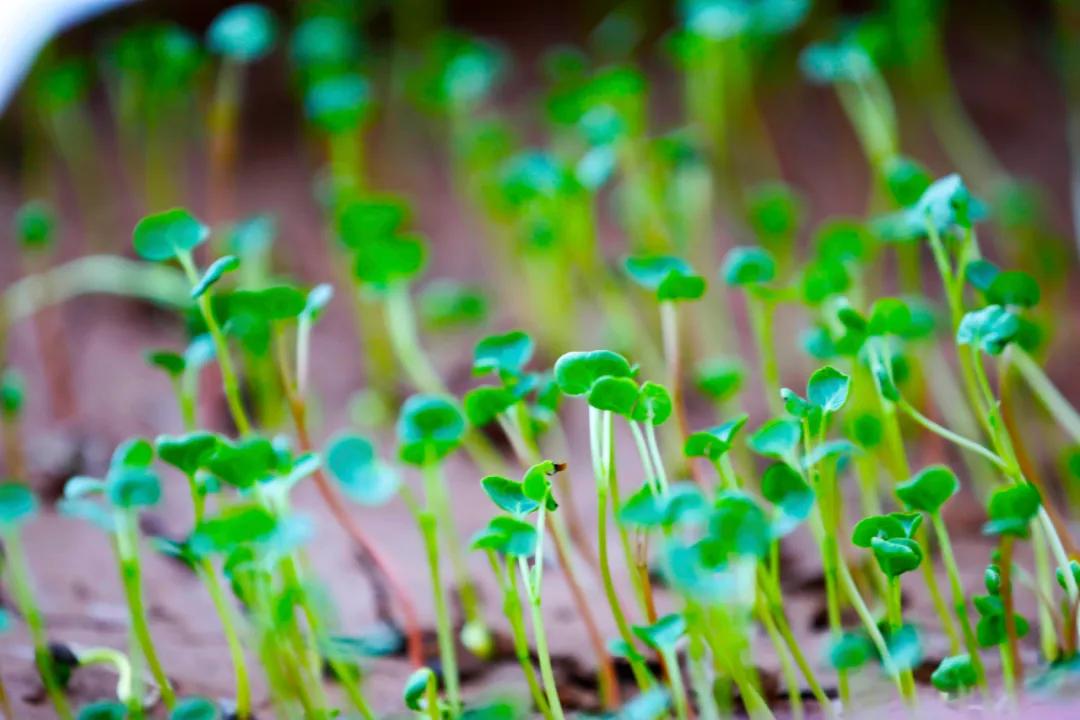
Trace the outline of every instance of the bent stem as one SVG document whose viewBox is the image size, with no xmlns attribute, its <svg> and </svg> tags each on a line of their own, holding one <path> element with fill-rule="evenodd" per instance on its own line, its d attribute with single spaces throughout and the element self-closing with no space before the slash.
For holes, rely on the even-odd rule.
<svg viewBox="0 0 1080 720">
<path fill-rule="evenodd" d="M 536 527 L 537 533 L 537 541 L 531 573 L 525 557 L 518 557 L 518 568 L 525 585 L 530 606 L 535 646 L 548 705 L 554 720 L 564 720 L 564 714 L 555 680 L 541 607 L 541 595 L 543 564 L 543 549 L 544 527 L 546 512 L 544 503 L 547 500 L 541 502 L 537 515 Z"/>
<path fill-rule="evenodd" d="M 116 695 L 118 700 L 125 705 L 133 712 L 142 713 L 142 700 L 133 694 L 133 673 L 131 663 L 125 654 L 112 648 L 101 647 L 80 650 L 76 653 L 79 666 L 98 664 L 112 665 L 117 673 Z"/>
<path fill-rule="evenodd" d="M 318 492 L 338 525 L 382 576 L 396 599 L 404 622 L 410 661 L 415 668 L 423 667 L 423 651 L 421 627 L 417 610 L 411 594 L 394 568 L 374 542 L 354 519 L 337 489 L 333 486 L 320 467 L 312 475 Z M 284 345 L 278 341 L 278 362 L 279 374 L 295 429 L 301 452 L 313 452 L 313 446 L 307 424 L 307 406 L 304 391 L 306 385 L 307 351 L 306 333 L 301 333 L 297 340 L 297 370 L 295 383 L 290 377 L 287 358 L 284 352 Z"/>
<path fill-rule="evenodd" d="M 3 534 L 3 539 L 6 550 L 8 575 L 13 596 L 28 628 L 34 648 L 35 661 L 41 678 L 56 714 L 62 720 L 72 720 L 74 716 L 55 671 L 43 617 L 34 595 L 26 557 L 21 538 L 17 531 L 11 530 Z"/>
</svg>

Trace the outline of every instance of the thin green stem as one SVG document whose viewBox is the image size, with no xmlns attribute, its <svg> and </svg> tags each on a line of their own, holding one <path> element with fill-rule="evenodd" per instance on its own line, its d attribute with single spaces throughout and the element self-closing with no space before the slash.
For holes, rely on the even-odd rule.
<svg viewBox="0 0 1080 720">
<path fill-rule="evenodd" d="M 769 408 L 774 415 L 780 414 L 782 410 L 779 394 L 781 384 L 779 368 L 771 326 L 774 312 L 771 301 L 748 293 L 746 297 L 747 309 L 753 334 L 758 352 L 761 368 L 762 391 Z"/>
<path fill-rule="evenodd" d="M 1018 347 L 1010 347 L 1012 361 L 1036 396 L 1055 420 L 1074 442 L 1080 442 L 1080 415 L 1051 381 L 1042 368 L 1032 359 L 1030 355 Z"/>
<path fill-rule="evenodd" d="M 493 571 L 503 594 L 503 611 L 510 624 L 512 641 L 514 646 L 515 656 L 521 668 L 536 708 L 545 719 L 550 720 L 551 714 L 543 689 L 538 681 L 535 668 L 533 664 L 524 623 L 516 573 L 508 569 L 504 569 L 497 555 L 492 550 L 487 553 Z"/>
<path fill-rule="evenodd" d="M 222 382 L 226 400 L 238 432 L 242 436 L 249 434 L 251 430 L 251 425 L 244 407 L 240 392 L 240 386 L 226 339 L 214 315 L 211 299 L 211 292 L 207 291 L 199 297 L 197 303 L 213 342 L 222 376 Z M 200 280 L 192 257 L 189 251 L 182 251 L 177 254 L 177 258 L 193 286 Z"/>
<path fill-rule="evenodd" d="M 141 569 L 138 551 L 138 536 L 134 517 L 129 510 L 121 510 L 116 513 L 117 526 L 116 541 L 122 586 L 129 612 L 130 628 L 133 637 L 161 693 L 163 703 L 170 711 L 175 704 L 175 694 L 158 655 L 152 639 L 142 592 Z"/>
<path fill-rule="evenodd" d="M 961 447 L 986 459 L 999 469 L 1007 472 L 1008 466 L 1002 458 L 995 453 L 979 443 L 957 434 L 928 418 L 902 398 L 897 404 L 908 416 L 928 430 Z"/>
<path fill-rule="evenodd" d="M 451 715 L 456 716 L 461 711 L 460 685 L 455 641 L 445 594 L 442 589 L 440 566 L 439 537 L 437 515 L 429 509 L 417 512 L 417 520 L 422 534 L 427 555 L 432 584 L 432 590 L 435 604 L 437 637 L 444 684 Z M 436 472 L 431 472 L 425 465 L 424 472 L 424 487 L 429 505 L 441 492 L 442 477 Z"/>
<path fill-rule="evenodd" d="M 13 529 L 5 532 L 3 538 L 6 551 L 6 563 L 11 591 L 26 624 L 34 647 L 35 661 L 41 678 L 56 714 L 62 720 L 72 720 L 73 716 L 71 708 L 56 675 L 43 616 L 35 598 L 24 548 L 19 533 Z"/>
<path fill-rule="evenodd" d="M 244 648 L 235 623 L 233 610 L 226 597 L 216 571 L 209 559 L 203 559 L 200 565 L 201 575 L 221 624 L 234 670 L 236 703 L 235 715 L 240 720 L 246 720 L 252 716 L 251 692 L 248 668 Z"/>
<path fill-rule="evenodd" d="M 955 615 L 960 624 L 966 648 L 976 674 L 976 683 L 983 691 L 987 689 L 985 668 L 979 653 L 980 649 L 969 617 L 967 597 L 963 587 L 961 575 L 953 551 L 948 531 L 940 512 L 930 513 L 930 519 L 941 550 L 942 559 L 949 580 Z"/>
<path fill-rule="evenodd" d="M 549 708 L 554 720 L 564 720 L 564 714 L 558 691 L 547 641 L 541 606 L 541 593 L 537 582 L 530 578 L 527 562 L 524 557 L 518 557 L 518 565 L 521 575 L 525 582 L 529 601 L 535 646 L 543 684 Z M 542 565 L 542 559 L 536 567 L 538 576 Z M 537 546 L 538 550 L 542 542 L 542 534 Z M 544 511 L 540 509 L 541 519 Z"/>
</svg>

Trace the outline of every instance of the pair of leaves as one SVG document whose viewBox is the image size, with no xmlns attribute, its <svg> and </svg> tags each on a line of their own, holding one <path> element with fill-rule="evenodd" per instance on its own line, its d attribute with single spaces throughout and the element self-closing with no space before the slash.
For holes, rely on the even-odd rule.
<svg viewBox="0 0 1080 720">
<path fill-rule="evenodd" d="M 919 544 L 914 540 L 914 536 L 922 521 L 922 515 L 917 513 L 891 513 L 886 515 L 871 516 L 860 521 L 853 530 L 852 541 L 856 546 L 870 549 L 883 573 L 890 577 L 897 577 L 918 568 L 923 559 L 923 551 Z"/>
<path fill-rule="evenodd" d="M 396 429 L 399 445 L 399 457 L 409 464 L 420 466 L 438 462 L 454 451 L 461 443 L 466 431 L 465 419 L 457 405 L 450 399 L 435 395 L 418 394 L 409 397 L 402 406 Z"/>
<path fill-rule="evenodd" d="M 657 425 L 663 424 L 671 415 L 673 408 L 672 400 L 666 388 L 659 384 L 648 381 L 639 386 L 631 377 L 622 377 L 604 376 L 595 381 L 590 389 L 587 398 L 589 405 L 600 410 L 610 411 L 632 420 Z"/>
<path fill-rule="evenodd" d="M 564 394 L 571 396 L 580 396 L 588 394 L 596 381 L 603 377 L 630 378 L 634 375 L 634 369 L 622 355 L 607 350 L 569 352 L 563 355 L 556 361 L 554 368 L 555 380 Z"/>
<path fill-rule="evenodd" d="M 688 437 L 684 445 L 684 454 L 688 457 L 703 457 L 715 462 L 729 452 L 733 445 L 735 438 L 748 419 L 748 415 L 742 413 L 740 416 L 713 427 L 693 433 Z"/>
<path fill-rule="evenodd" d="M 551 494 L 549 476 L 559 470 L 559 466 L 549 460 L 534 465 L 527 470 L 521 481 L 516 481 L 500 476 L 487 476 L 481 482 L 483 489 L 493 503 L 503 510 L 518 516 L 524 516 L 538 509 L 543 503 L 548 511 L 556 510 L 557 506 Z"/>
<path fill-rule="evenodd" d="M 706 281 L 702 276 L 695 274 L 690 265 L 679 257 L 659 255 L 629 256 L 624 262 L 624 268 L 630 278 L 638 285 L 654 292 L 658 301 L 663 302 L 689 301 L 699 299 L 706 291 Z"/>
</svg>

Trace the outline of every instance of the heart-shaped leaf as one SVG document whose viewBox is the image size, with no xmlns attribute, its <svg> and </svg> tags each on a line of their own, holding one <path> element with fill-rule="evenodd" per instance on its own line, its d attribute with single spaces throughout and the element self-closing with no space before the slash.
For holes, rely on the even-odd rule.
<svg viewBox="0 0 1080 720">
<path fill-rule="evenodd" d="M 964 315 L 957 330 L 956 342 L 961 345 L 971 345 L 992 355 L 999 355 L 1008 344 L 1014 340 L 1020 330 L 1021 325 L 1018 317 L 1000 305 L 990 305 L 979 310 L 970 312 Z"/>
<path fill-rule="evenodd" d="M 629 363 L 622 355 L 606 350 L 568 352 L 559 358 L 554 367 L 555 379 L 564 394 L 574 396 L 586 395 L 598 379 L 607 376 L 629 378 L 633 375 L 633 370 Z"/>
<path fill-rule="evenodd" d="M 157 453 L 161 460 L 175 467 L 188 476 L 192 476 L 201 468 L 205 467 L 211 457 L 217 449 L 219 443 L 218 438 L 214 434 L 203 432 L 196 432 L 181 436 L 175 436 L 163 435 L 158 437 L 155 442 Z"/>
<path fill-rule="evenodd" d="M 941 464 L 923 469 L 907 481 L 896 486 L 897 497 L 909 508 L 933 514 L 938 512 L 943 505 L 959 490 L 959 481 L 951 469 Z"/>
<path fill-rule="evenodd" d="M 923 555 L 921 548 L 915 541 L 905 537 L 893 539 L 884 539 L 880 537 L 872 537 L 871 542 L 871 549 L 878 564 L 884 574 L 889 577 L 895 577 L 915 569 L 920 565 Z"/>
<path fill-rule="evenodd" d="M 526 496 L 522 483 L 499 476 L 488 476 L 482 479 L 481 484 L 485 492 L 495 505 L 507 512 L 517 515 L 526 515 L 539 508 L 541 503 Z"/>
<path fill-rule="evenodd" d="M 751 449 L 761 455 L 787 460 L 794 457 L 800 441 L 802 432 L 801 424 L 797 421 L 784 418 L 777 418 L 768 421 L 759 428 L 749 437 L 748 442 Z"/>
<path fill-rule="evenodd" d="M 659 618 L 653 624 L 642 626 L 638 625 L 632 626 L 632 632 L 643 642 L 652 649 L 662 652 L 673 652 L 678 641 L 686 634 L 687 625 L 684 617 L 678 613 L 672 613 Z"/>
<path fill-rule="evenodd" d="M 988 509 L 989 521 L 984 525 L 983 532 L 993 535 L 1009 535 L 1022 538 L 1028 537 L 1030 521 L 1037 515 L 1041 506 L 1041 499 L 1038 491 L 1032 484 L 1024 483 L 996 489 L 990 499 Z"/>
<path fill-rule="evenodd" d="M 463 408 L 469 423 L 475 427 L 482 427 L 494 421 L 500 414 L 505 412 L 519 401 L 518 397 L 505 387 L 483 386 L 468 391 L 463 397 Z"/>
<path fill-rule="evenodd" d="M 474 351 L 473 368 L 474 374 L 496 373 L 502 377 L 513 377 L 521 374 L 532 357 L 535 347 L 534 341 L 527 333 L 520 331 L 512 331 L 504 334 L 485 337 L 477 344 Z"/>
</svg>

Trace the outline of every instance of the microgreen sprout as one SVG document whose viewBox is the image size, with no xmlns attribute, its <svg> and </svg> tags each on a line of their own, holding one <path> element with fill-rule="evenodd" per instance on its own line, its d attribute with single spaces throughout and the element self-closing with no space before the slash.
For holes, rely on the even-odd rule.
<svg viewBox="0 0 1080 720">
<path fill-rule="evenodd" d="M 25 485 L 13 482 L 0 483 L 0 536 L 3 540 L 5 549 L 4 568 L 16 604 L 27 625 L 34 647 L 34 656 L 38 671 L 56 715 L 64 720 L 71 720 L 73 714 L 58 677 L 57 669 L 48 645 L 47 631 L 42 613 L 37 601 L 21 536 L 21 526 L 32 519 L 37 512 L 38 504 L 36 497 Z"/>
</svg>

